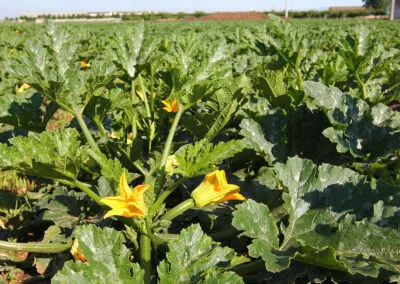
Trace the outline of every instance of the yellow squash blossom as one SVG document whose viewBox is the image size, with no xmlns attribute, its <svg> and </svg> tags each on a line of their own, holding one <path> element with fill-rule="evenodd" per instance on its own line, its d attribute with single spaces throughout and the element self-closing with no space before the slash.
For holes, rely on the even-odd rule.
<svg viewBox="0 0 400 284">
<path fill-rule="evenodd" d="M 23 83 L 21 87 L 24 89 L 29 89 L 31 86 L 29 84 L 25 83 Z"/>
<path fill-rule="evenodd" d="M 70 252 L 73 256 L 75 260 L 78 260 L 82 262 L 87 262 L 86 257 L 78 251 L 79 243 L 77 239 L 75 239 L 72 246 L 70 250 Z"/>
<path fill-rule="evenodd" d="M 166 100 L 162 100 L 161 102 L 163 103 L 164 107 L 163 109 L 167 111 L 168 112 L 177 112 L 178 110 L 178 103 L 176 99 L 171 103 Z"/>
<path fill-rule="evenodd" d="M 15 31 L 16 34 L 19 34 L 20 32 L 17 28 Z"/>
<path fill-rule="evenodd" d="M 111 216 L 121 216 L 133 218 L 138 217 L 144 217 L 147 213 L 147 207 L 144 201 L 144 193 L 150 186 L 146 184 L 137 186 L 132 190 L 129 186 L 126 179 L 125 172 L 121 176 L 119 184 L 119 192 L 120 196 L 108 197 L 101 199 L 101 201 L 112 209 L 105 214 L 104 218 L 107 218 Z"/>
<path fill-rule="evenodd" d="M 202 183 L 192 192 L 191 196 L 195 203 L 196 207 L 200 208 L 211 204 L 218 203 L 229 200 L 238 200 L 243 201 L 247 199 L 239 193 L 240 189 L 237 185 L 232 184 L 228 184 L 224 170 L 217 170 L 206 175 Z"/>
<path fill-rule="evenodd" d="M 12 49 L 8 52 L 11 54 L 12 54 L 16 51 L 13 49 Z"/>
<path fill-rule="evenodd" d="M 86 62 L 88 61 L 82 60 L 80 63 L 82 68 L 89 68 L 90 67 L 90 63 Z"/>
<path fill-rule="evenodd" d="M 29 84 L 25 83 L 22 83 L 20 87 L 16 86 L 16 90 L 15 88 L 17 94 L 23 93 L 25 90 L 30 88 L 31 86 Z"/>
</svg>

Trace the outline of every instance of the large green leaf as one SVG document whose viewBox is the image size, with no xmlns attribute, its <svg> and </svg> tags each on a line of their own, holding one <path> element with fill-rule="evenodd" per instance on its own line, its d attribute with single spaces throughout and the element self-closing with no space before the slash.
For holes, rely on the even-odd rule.
<svg viewBox="0 0 400 284">
<path fill-rule="evenodd" d="M 305 82 L 303 85 L 306 93 L 313 98 L 316 105 L 325 110 L 326 114 L 332 125 L 333 126 L 324 130 L 323 134 L 335 144 L 338 152 L 342 153 L 349 152 L 355 157 L 359 157 L 375 159 L 379 157 L 387 156 L 392 152 L 400 148 L 400 114 L 394 111 L 382 104 L 378 104 L 370 108 L 367 103 L 360 99 L 344 94 L 336 87 L 327 87 L 320 83 L 312 82 Z"/>
<path fill-rule="evenodd" d="M 224 284 L 228 283 L 237 284 L 244 283 L 242 278 L 233 272 L 229 272 L 219 273 L 214 272 L 214 273 L 207 274 L 203 279 L 197 282 L 197 283 L 202 284 Z"/>
<path fill-rule="evenodd" d="M 26 53 L 12 61 L 9 67 L 12 76 L 25 81 L 30 84 L 44 96 L 56 103 L 65 110 L 71 113 L 81 112 L 93 95 L 103 90 L 108 83 L 115 79 L 115 67 L 108 62 L 94 60 L 91 64 L 90 70 L 81 70 L 76 53 L 78 46 L 76 40 L 68 30 L 60 26 L 56 26 L 52 23 L 46 24 L 46 33 L 42 36 L 28 42 L 27 44 Z"/>
<path fill-rule="evenodd" d="M 227 142 L 221 142 L 215 145 L 204 140 L 196 142 L 193 145 L 187 144 L 178 149 L 176 153 L 178 164 L 176 172 L 188 177 L 194 177 L 208 173 L 214 169 L 216 165 L 242 151 L 243 147 L 243 144 L 241 140 L 231 140 Z"/>
<path fill-rule="evenodd" d="M 272 164 L 276 159 L 272 152 L 275 145 L 276 144 L 272 143 L 265 138 L 263 131 L 260 125 L 255 121 L 251 119 L 243 119 L 240 125 L 241 129 L 240 134 L 244 136 L 244 142 L 247 148 L 253 149 L 262 156 L 266 160 L 268 164 Z"/>
<path fill-rule="evenodd" d="M 385 48 L 382 43 L 369 28 L 364 25 L 359 25 L 351 30 L 351 32 L 342 40 L 338 44 L 340 56 L 344 59 L 343 62 L 350 71 L 348 81 L 357 83 L 358 87 L 356 94 L 373 104 L 382 103 L 389 103 L 398 96 L 398 79 L 393 82 L 391 78 L 396 71 L 391 66 L 398 66 L 399 62 L 398 50 Z M 393 86 L 387 90 L 386 85 Z"/>
<path fill-rule="evenodd" d="M 200 138 L 211 140 L 218 134 L 221 129 L 227 125 L 235 111 L 236 111 L 244 95 L 249 93 L 250 82 L 248 77 L 242 75 L 239 79 L 233 80 L 227 84 L 223 88 L 219 90 L 204 103 L 199 103 L 195 113 L 184 117 L 183 123 L 187 129 Z"/>
<path fill-rule="evenodd" d="M 282 244 L 282 248 L 289 246 L 292 239 L 299 235 L 314 230 L 318 224 L 328 225 L 336 222 L 346 211 L 339 210 L 335 211 L 330 210 L 324 195 L 319 193 L 327 190 L 330 186 L 345 185 L 352 183 L 356 183 L 362 179 L 362 177 L 350 170 L 344 168 L 323 164 L 318 168 L 309 160 L 301 159 L 296 157 L 290 158 L 286 164 L 279 164 L 275 167 L 277 175 L 287 190 L 283 193 L 284 206 L 289 214 L 288 226 L 284 226 L 281 228 L 284 234 L 284 240 Z"/>
<path fill-rule="evenodd" d="M 399 265 L 400 261 L 399 253 L 400 241 L 400 230 L 397 228 L 382 227 L 374 224 L 366 220 L 360 221 L 356 221 L 354 216 L 348 215 L 334 227 L 311 231 L 298 238 L 302 243 L 307 244 L 318 249 L 323 249 L 327 247 L 334 248 L 337 255 L 338 260 L 343 262 L 348 268 L 349 272 L 353 274 L 358 273 L 368 276 L 377 277 L 379 272 L 380 267 L 400 273 Z"/>
<path fill-rule="evenodd" d="M 84 218 L 86 213 L 84 209 L 88 204 L 87 200 L 85 200 L 85 194 L 81 193 L 82 192 L 69 191 L 66 189 L 61 187 L 57 187 L 52 193 L 51 195 L 45 195 L 37 201 L 36 205 L 40 210 L 39 218 L 42 220 L 46 220 L 54 222 L 55 225 L 66 228 L 71 228 L 78 223 L 80 219 Z"/>
<path fill-rule="evenodd" d="M 182 230 L 177 240 L 169 243 L 169 251 L 164 259 L 159 265 L 157 269 L 160 283 L 193 283 L 205 278 L 207 274 L 211 274 L 209 278 L 215 279 L 216 274 L 221 275 L 225 278 L 231 278 L 238 282 L 238 277 L 234 277 L 230 274 L 223 275 L 223 271 L 229 269 L 232 265 L 232 261 L 236 258 L 233 250 L 227 247 L 221 247 L 216 243 L 202 231 L 200 226 L 196 224 Z M 241 262 L 235 261 L 235 265 Z"/>
<path fill-rule="evenodd" d="M 78 252 L 84 256 L 87 262 L 75 261 L 69 261 L 65 263 L 63 269 L 52 278 L 52 282 L 57 283 L 107 283 L 111 282 L 116 283 L 142 283 L 144 273 L 137 264 L 130 262 L 131 253 L 127 247 L 123 244 L 124 240 L 122 233 L 110 228 L 101 229 L 93 225 L 78 226 L 75 232 L 75 237 L 78 242 Z"/>
<path fill-rule="evenodd" d="M 103 176 L 114 191 L 118 188 L 120 178 L 124 170 L 119 160 L 115 158 L 113 159 L 108 159 L 105 154 L 100 153 L 100 154 L 96 152 L 91 149 L 88 150 L 88 155 L 92 157 L 97 163 L 100 167 L 102 176 Z"/>
<path fill-rule="evenodd" d="M 109 54 L 112 59 L 117 66 L 127 73 L 130 78 L 134 78 L 136 74 L 136 70 L 138 62 L 140 50 L 141 50 L 144 38 L 145 32 L 145 28 L 144 24 L 137 24 L 132 27 L 124 32 L 120 32 L 116 34 L 113 42 L 113 46 L 109 50 Z"/>
<path fill-rule="evenodd" d="M 255 239 L 249 247 L 249 255 L 253 257 L 262 257 L 268 270 L 273 272 L 277 272 L 288 267 L 290 260 L 289 256 L 283 256 L 278 257 L 277 253 L 279 249 L 278 228 L 274 219 L 269 211 L 267 206 L 256 202 L 252 200 L 249 200 L 237 206 L 237 210 L 233 214 L 234 218 L 232 224 L 239 230 L 244 230 L 243 234 L 251 238 Z"/>
<path fill-rule="evenodd" d="M 399 233 L 396 213 L 399 209 L 400 195 L 397 188 L 383 182 L 364 183 L 364 177 L 348 169 L 327 164 L 323 164 L 318 167 L 310 161 L 296 157 L 289 159 L 286 164 L 277 164 L 274 169 L 284 188 L 283 196 L 284 204 L 288 217 L 287 221 L 281 223 L 278 231 L 277 222 L 270 213 L 267 206 L 250 200 L 237 206 L 237 210 L 234 214 L 233 225 L 240 230 L 244 230 L 243 234 L 253 239 L 252 243 L 249 247 L 249 255 L 253 257 L 262 257 L 268 271 L 278 272 L 289 267 L 291 259 L 353 274 L 358 273 L 366 276 L 377 277 L 380 267 L 398 273 L 396 249 Z M 361 232 L 367 240 L 363 241 L 356 235 Z M 279 234 L 283 234 L 283 241 L 278 239 Z"/>
<path fill-rule="evenodd" d="M 39 134 L 32 134 L 27 137 L 20 136 L 10 139 L 11 146 L 4 144 L 0 144 L 0 166 L 4 169 L 15 169 L 35 176 L 58 179 L 74 179 L 79 171 L 81 165 L 86 157 L 86 147 L 82 146 L 79 140 L 79 134 L 76 129 L 71 128 L 50 132 L 43 132 Z"/>
</svg>

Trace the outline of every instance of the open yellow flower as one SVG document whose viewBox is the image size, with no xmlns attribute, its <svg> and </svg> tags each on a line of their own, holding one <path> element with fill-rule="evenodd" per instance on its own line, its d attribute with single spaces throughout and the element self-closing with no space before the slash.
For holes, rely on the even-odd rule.
<svg viewBox="0 0 400 284">
<path fill-rule="evenodd" d="M 126 179 L 125 173 L 123 173 L 120 178 L 119 187 L 119 192 L 120 196 L 108 197 L 101 199 L 101 203 L 102 202 L 113 209 L 105 214 L 104 218 L 107 218 L 111 216 L 121 216 L 133 218 L 140 217 L 144 217 L 147 213 L 147 207 L 144 201 L 144 193 L 150 186 L 146 184 L 137 186 L 132 190 L 129 186 Z"/>
<path fill-rule="evenodd" d="M 178 110 L 178 103 L 176 99 L 171 103 L 166 100 L 162 100 L 161 102 L 163 103 L 164 107 L 163 109 L 167 111 L 168 112 L 177 112 Z"/>
<path fill-rule="evenodd" d="M 21 88 L 25 89 L 29 89 L 31 86 L 29 84 L 25 83 L 24 82 L 21 86 Z"/>
<path fill-rule="evenodd" d="M 82 68 L 89 68 L 90 67 L 90 63 L 86 62 L 88 61 L 82 60 L 80 63 Z"/>
<path fill-rule="evenodd" d="M 229 200 L 236 200 L 243 201 L 247 199 L 239 193 L 240 189 L 237 185 L 232 184 L 228 184 L 224 170 L 217 170 L 206 175 L 202 183 L 192 192 L 191 196 L 195 203 L 196 207 L 200 208 L 211 204 L 223 202 Z"/>
</svg>

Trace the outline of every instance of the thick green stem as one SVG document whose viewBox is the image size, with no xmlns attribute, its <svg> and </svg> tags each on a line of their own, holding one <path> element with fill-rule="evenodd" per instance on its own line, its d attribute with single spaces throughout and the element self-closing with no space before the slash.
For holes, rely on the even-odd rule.
<svg viewBox="0 0 400 284">
<path fill-rule="evenodd" d="M 171 148 L 174 136 L 175 133 L 180 119 L 184 111 L 184 107 L 183 106 L 179 106 L 178 111 L 176 114 L 168 135 L 163 151 L 161 160 L 160 165 L 157 171 L 157 174 L 154 186 L 154 192 L 157 196 L 160 193 L 161 189 L 164 185 L 165 181 L 165 167 Z"/>
<path fill-rule="evenodd" d="M 302 90 L 303 88 L 303 81 L 302 74 L 300 70 L 296 68 L 297 80 L 297 82 L 299 90 Z"/>
<path fill-rule="evenodd" d="M 102 136 L 107 138 L 107 133 L 102 123 L 98 119 L 94 119 L 93 121 L 97 127 L 101 135 Z"/>
<path fill-rule="evenodd" d="M 65 171 L 54 168 L 55 169 L 50 169 L 53 171 L 63 176 L 68 179 L 74 180 L 76 177 L 75 175 L 70 173 L 70 172 Z M 53 178 L 49 177 L 47 178 L 51 179 Z"/>
<path fill-rule="evenodd" d="M 145 106 L 146 112 L 147 117 L 146 115 L 146 117 L 150 119 L 151 118 L 151 114 L 149 105 L 146 93 L 145 93 L 143 84 L 141 76 L 139 75 L 138 79 L 140 83 L 142 89 L 141 92 L 142 90 L 142 95 Z"/>
<path fill-rule="evenodd" d="M 163 203 L 168 196 L 181 184 L 186 180 L 187 180 L 187 177 L 182 177 L 176 181 L 166 190 L 160 195 L 155 203 L 154 203 L 149 212 L 149 215 L 152 216 L 156 213 L 158 209 Z"/>
<path fill-rule="evenodd" d="M 146 170 L 141 167 L 138 163 L 134 161 L 134 162 L 131 163 L 135 166 L 137 170 L 139 170 L 142 175 L 146 176 L 148 174 Z"/>
<path fill-rule="evenodd" d="M 160 219 L 161 220 L 171 220 L 183 213 L 189 209 L 193 208 L 195 205 L 194 200 L 190 198 L 182 202 L 176 206 L 165 213 Z"/>
<path fill-rule="evenodd" d="M 137 126 L 136 122 L 137 118 L 136 111 L 132 119 L 132 124 L 131 128 L 132 134 L 132 140 L 136 138 L 137 134 Z M 132 80 L 131 83 L 131 100 L 133 106 L 135 103 L 135 87 L 134 80 Z"/>
<path fill-rule="evenodd" d="M 104 205 L 101 201 L 101 200 L 100 196 L 99 196 L 83 183 L 77 180 L 74 180 L 72 183 L 73 185 L 81 190 L 85 193 L 91 198 L 98 204 L 102 206 Z"/>
<path fill-rule="evenodd" d="M 98 153 L 102 153 L 101 152 L 97 144 L 91 134 L 80 112 L 77 112 L 76 114 L 76 118 L 79 125 L 87 141 L 93 150 Z"/>
<path fill-rule="evenodd" d="M 65 243 L 17 243 L 2 241 L 0 241 L 0 248 L 9 250 L 14 251 L 30 252 L 37 253 L 60 253 L 71 248 L 72 243 L 73 242 L 69 241 Z"/>
<path fill-rule="evenodd" d="M 148 284 L 151 283 L 151 242 L 150 238 L 147 234 L 147 233 L 144 232 L 140 234 L 140 265 L 142 269 L 143 269 L 145 273 L 144 278 L 144 283 Z"/>
<path fill-rule="evenodd" d="M 361 87 L 362 91 L 362 98 L 364 101 L 367 97 L 367 90 L 365 84 L 361 79 L 357 73 L 357 71 L 355 75 L 357 80 Z"/>
<path fill-rule="evenodd" d="M 164 170 L 170 151 L 174 136 L 175 133 L 180 119 L 182 115 L 184 110 L 183 106 L 179 106 L 178 112 L 177 112 L 171 127 L 167 138 L 162 156 L 161 163 L 159 169 L 160 169 Z"/>
<path fill-rule="evenodd" d="M 167 243 L 171 241 L 176 241 L 178 239 L 179 235 L 177 234 L 164 234 L 156 233 L 154 234 L 155 244 L 160 245 Z"/>
<path fill-rule="evenodd" d="M 131 129 L 132 133 L 132 142 L 137 136 L 137 126 L 136 119 L 137 121 L 137 116 L 136 112 L 135 112 L 132 119 L 132 125 Z"/>
<path fill-rule="evenodd" d="M 47 96 L 45 97 L 49 98 L 52 102 L 53 101 L 59 105 L 62 109 L 70 113 L 74 116 L 76 116 L 76 113 L 73 111 L 74 110 L 65 104 L 55 99 L 55 97 Z"/>
<path fill-rule="evenodd" d="M 152 220 L 150 215 L 147 215 L 145 219 L 146 232 L 152 242 L 154 243 L 155 239 L 155 238 L 152 231 Z"/>
<path fill-rule="evenodd" d="M 78 188 L 85 193 L 90 197 L 98 204 L 101 206 L 107 208 L 108 208 L 108 206 L 106 207 L 105 206 L 100 200 L 101 200 L 100 196 L 99 196 L 89 188 L 86 184 L 81 182 L 77 180 L 69 181 L 70 180 L 57 179 L 53 179 L 53 180 L 69 186 Z"/>
</svg>

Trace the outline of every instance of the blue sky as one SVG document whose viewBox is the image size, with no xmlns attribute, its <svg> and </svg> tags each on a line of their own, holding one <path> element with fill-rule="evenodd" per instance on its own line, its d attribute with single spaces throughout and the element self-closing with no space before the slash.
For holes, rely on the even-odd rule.
<svg viewBox="0 0 400 284">
<path fill-rule="evenodd" d="M 168 0 L 170 1 L 162 0 L 0 0 L 0 18 L 9 17 L 15 17 L 21 14 L 32 13 L 71 12 L 108 11 L 134 11 L 153 10 L 169 12 L 177 12 L 181 11 L 185 12 L 202 11 L 208 12 L 221 11 L 254 11 L 283 10 L 285 6 L 285 0 L 208 0 Z M 328 0 L 324 1 L 306 0 L 288 0 L 289 8 L 295 10 L 325 9 L 331 6 L 360 6 L 364 3 L 360 0 Z"/>
</svg>

